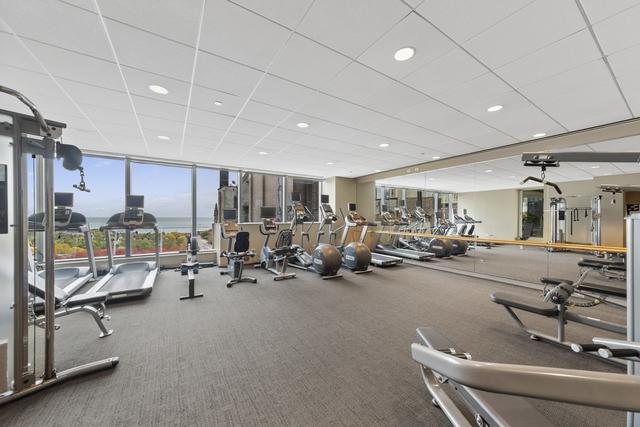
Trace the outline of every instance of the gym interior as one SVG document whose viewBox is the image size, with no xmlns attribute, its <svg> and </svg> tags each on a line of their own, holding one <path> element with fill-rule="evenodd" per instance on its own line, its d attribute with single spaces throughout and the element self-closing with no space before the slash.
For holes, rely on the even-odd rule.
<svg viewBox="0 0 640 427">
<path fill-rule="evenodd" d="M 277 0 L 2 0 L 0 16 L 0 426 L 122 426 L 127 425 L 218 426 L 640 426 L 640 85 L 640 0 L 580 0 Z"/>
</svg>

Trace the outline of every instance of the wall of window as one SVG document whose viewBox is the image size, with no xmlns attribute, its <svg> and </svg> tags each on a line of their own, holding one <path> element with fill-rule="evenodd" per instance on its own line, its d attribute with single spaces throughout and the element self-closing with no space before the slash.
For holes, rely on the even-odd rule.
<svg viewBox="0 0 640 427">
<path fill-rule="evenodd" d="M 262 207 L 276 207 L 277 221 L 283 221 L 283 217 L 284 177 L 279 175 L 273 175 L 249 172 L 243 172 L 240 181 L 239 197 L 240 201 L 240 222 L 261 222 L 260 212 Z"/>
<path fill-rule="evenodd" d="M 85 155 L 83 162 L 87 185 L 91 192 L 80 192 L 72 187 L 79 182 L 79 174 L 63 168 L 60 161 L 55 164 L 55 192 L 72 192 L 74 196 L 74 211 L 86 216 L 91 227 L 95 256 L 106 256 L 107 252 L 105 235 L 99 229 L 111 215 L 122 212 L 125 206 L 125 194 L 145 195 L 145 211 L 156 216 L 161 234 L 161 251 L 165 253 L 185 250 L 189 235 L 195 233 L 199 240 L 200 248 L 204 250 L 212 248 L 212 227 L 219 209 L 219 188 L 224 185 L 238 188 L 234 206 L 239 210 L 239 222 L 260 222 L 260 207 L 265 206 L 276 206 L 279 221 L 286 220 L 286 210 L 291 191 L 301 192 L 303 203 L 317 213 L 319 201 L 319 181 L 278 175 L 222 170 L 210 168 Z M 153 233 L 144 229 L 134 232 L 112 231 L 113 252 L 118 256 L 152 253 L 156 250 Z M 84 258 L 88 255 L 83 235 L 79 233 L 56 233 L 56 259 Z"/>
<path fill-rule="evenodd" d="M 204 250 L 213 248 L 213 238 L 212 225 L 217 217 L 218 213 L 221 208 L 219 206 L 218 189 L 223 185 L 229 186 L 237 188 L 239 178 L 239 173 L 235 171 L 222 170 L 198 167 L 196 173 L 196 230 L 200 249 Z"/>
<path fill-rule="evenodd" d="M 82 214 L 86 217 L 91 228 L 95 256 L 106 256 L 107 252 L 105 234 L 99 231 L 99 227 L 105 224 L 111 215 L 123 211 L 125 202 L 125 161 L 121 159 L 114 159 L 101 157 L 85 156 L 83 160 L 83 166 L 85 170 L 85 180 L 90 192 L 80 192 L 72 187 L 79 182 L 79 173 L 75 171 L 69 171 L 63 168 L 62 161 L 56 161 L 54 169 L 55 192 L 72 192 L 74 196 L 74 202 L 73 211 Z M 55 251 L 57 259 L 83 258 L 87 256 L 87 250 L 84 237 L 81 233 L 65 233 L 56 233 Z M 125 236 L 123 232 L 112 233 L 115 254 L 125 255 Z"/>
<path fill-rule="evenodd" d="M 287 177 L 287 187 L 285 201 L 286 208 L 285 209 L 287 222 L 292 219 L 291 198 L 292 193 L 300 193 L 300 201 L 309 209 L 313 216 L 313 218 L 306 218 L 307 221 L 319 221 L 319 213 L 320 185 L 319 181 L 292 177 Z"/>
</svg>

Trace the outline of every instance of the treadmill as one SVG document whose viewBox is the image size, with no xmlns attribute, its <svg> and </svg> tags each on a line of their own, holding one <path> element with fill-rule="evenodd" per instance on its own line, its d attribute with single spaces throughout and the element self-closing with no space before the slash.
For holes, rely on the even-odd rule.
<svg viewBox="0 0 640 427">
<path fill-rule="evenodd" d="M 375 249 L 375 253 L 421 261 L 425 261 L 435 256 L 435 254 L 428 252 L 410 249 L 398 248 L 394 243 L 400 238 L 396 234 L 392 243 L 387 245 L 379 243 L 380 235 L 378 238 Z M 388 226 L 396 227 L 408 224 L 396 216 L 387 211 L 386 206 L 383 206 L 382 219 L 381 223 L 383 227 Z"/>
<path fill-rule="evenodd" d="M 92 242 L 91 231 L 86 217 L 78 212 L 73 212 L 73 193 L 56 192 L 54 196 L 54 217 L 56 233 L 83 233 L 89 266 L 83 267 L 60 267 L 55 269 L 55 286 L 69 295 L 74 294 L 89 281 L 97 278 L 97 273 Z M 36 213 L 28 216 L 28 227 L 30 232 L 44 232 L 45 213 Z M 35 271 L 37 281 L 45 280 L 46 270 L 37 271 L 36 266 L 30 265 L 29 280 L 33 283 L 33 275 Z M 28 257 L 31 262 L 32 257 Z"/>
<path fill-rule="evenodd" d="M 127 195 L 126 199 L 125 210 L 110 217 L 106 224 L 99 229 L 105 234 L 107 249 L 109 272 L 92 287 L 88 292 L 104 292 L 108 294 L 110 300 L 146 296 L 150 294 L 159 273 L 159 246 L 160 237 L 156 219 L 154 215 L 144 212 L 144 196 L 138 195 Z M 155 234 L 155 261 L 132 261 L 129 256 L 125 262 L 114 265 L 111 236 L 111 231 L 134 231 L 137 230 L 152 230 Z"/>
<path fill-rule="evenodd" d="M 378 225 L 374 222 L 370 222 L 364 217 L 357 212 L 357 205 L 354 203 L 348 203 L 348 214 L 343 216 L 345 222 L 340 245 L 344 246 L 350 228 L 358 227 L 362 227 L 359 239 L 359 243 L 364 243 L 369 227 Z M 403 263 L 402 258 L 388 254 L 383 254 L 376 251 L 371 251 L 371 265 L 382 267 L 389 267 Z"/>
</svg>

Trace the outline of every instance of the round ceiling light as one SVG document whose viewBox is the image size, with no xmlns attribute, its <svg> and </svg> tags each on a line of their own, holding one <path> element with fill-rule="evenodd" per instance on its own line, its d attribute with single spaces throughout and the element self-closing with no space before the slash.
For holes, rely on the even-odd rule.
<svg viewBox="0 0 640 427">
<path fill-rule="evenodd" d="M 533 138 L 540 138 L 546 136 L 547 134 L 543 132 L 539 133 L 537 133 L 533 135 Z"/>
<path fill-rule="evenodd" d="M 487 109 L 488 112 L 495 112 L 499 111 L 504 108 L 503 107 L 502 105 L 495 105 L 488 108 Z"/>
<path fill-rule="evenodd" d="M 168 89 L 158 85 L 149 85 L 148 87 L 152 92 L 163 95 L 167 95 L 169 93 Z"/>
<path fill-rule="evenodd" d="M 162 140 L 170 140 L 170 138 L 168 136 L 160 135 L 156 137 L 159 139 Z"/>
<path fill-rule="evenodd" d="M 411 59 L 415 54 L 415 49 L 412 47 L 405 47 L 398 49 L 394 54 L 394 59 L 401 62 L 404 61 Z"/>
<path fill-rule="evenodd" d="M 384 148 L 389 147 L 389 144 L 387 143 L 382 143 L 378 145 L 380 146 L 378 147 Z"/>
<path fill-rule="evenodd" d="M 309 124 L 305 122 L 299 122 L 298 124 L 297 122 L 297 127 L 301 128 L 305 129 L 303 128 L 308 128 L 309 126 Z"/>
</svg>

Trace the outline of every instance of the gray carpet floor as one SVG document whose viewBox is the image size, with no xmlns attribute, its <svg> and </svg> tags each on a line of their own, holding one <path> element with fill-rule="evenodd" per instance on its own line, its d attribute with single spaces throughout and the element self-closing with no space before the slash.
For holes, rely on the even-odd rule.
<svg viewBox="0 0 640 427">
<path fill-rule="evenodd" d="M 0 426 L 128 426 L 135 425 L 186 426 L 378 426 L 448 425 L 444 415 L 432 406 L 416 364 L 411 360 L 409 348 L 417 326 L 434 326 L 479 360 L 622 372 L 615 367 L 547 344 L 531 341 L 519 331 L 503 309 L 490 302 L 487 296 L 496 289 L 535 294 L 536 292 L 410 265 L 405 265 L 364 275 L 344 274 L 344 279 L 324 281 L 312 273 L 298 272 L 298 278 L 275 283 L 267 272 L 248 269 L 247 273 L 258 278 L 259 284 L 239 284 L 228 290 L 224 285 L 226 278 L 213 269 L 202 270 L 196 285 L 206 295 L 202 299 L 179 301 L 178 296 L 186 292 L 186 279 L 173 271 L 163 271 L 149 299 L 109 307 L 114 335 L 98 340 L 95 324 L 81 314 L 59 319 L 62 328 L 57 334 L 57 364 L 60 369 L 110 356 L 120 356 L 120 365 L 114 370 L 74 380 L 0 408 Z M 556 424 L 566 426 L 623 426 L 624 413 L 533 400 L 534 405 Z M 568 338 L 587 342 L 596 332 L 590 328 L 571 325 Z M 624 313 L 605 307 L 597 307 L 598 316 L 624 322 Z M 524 315 L 534 326 L 553 333 L 552 321 Z"/>
</svg>

